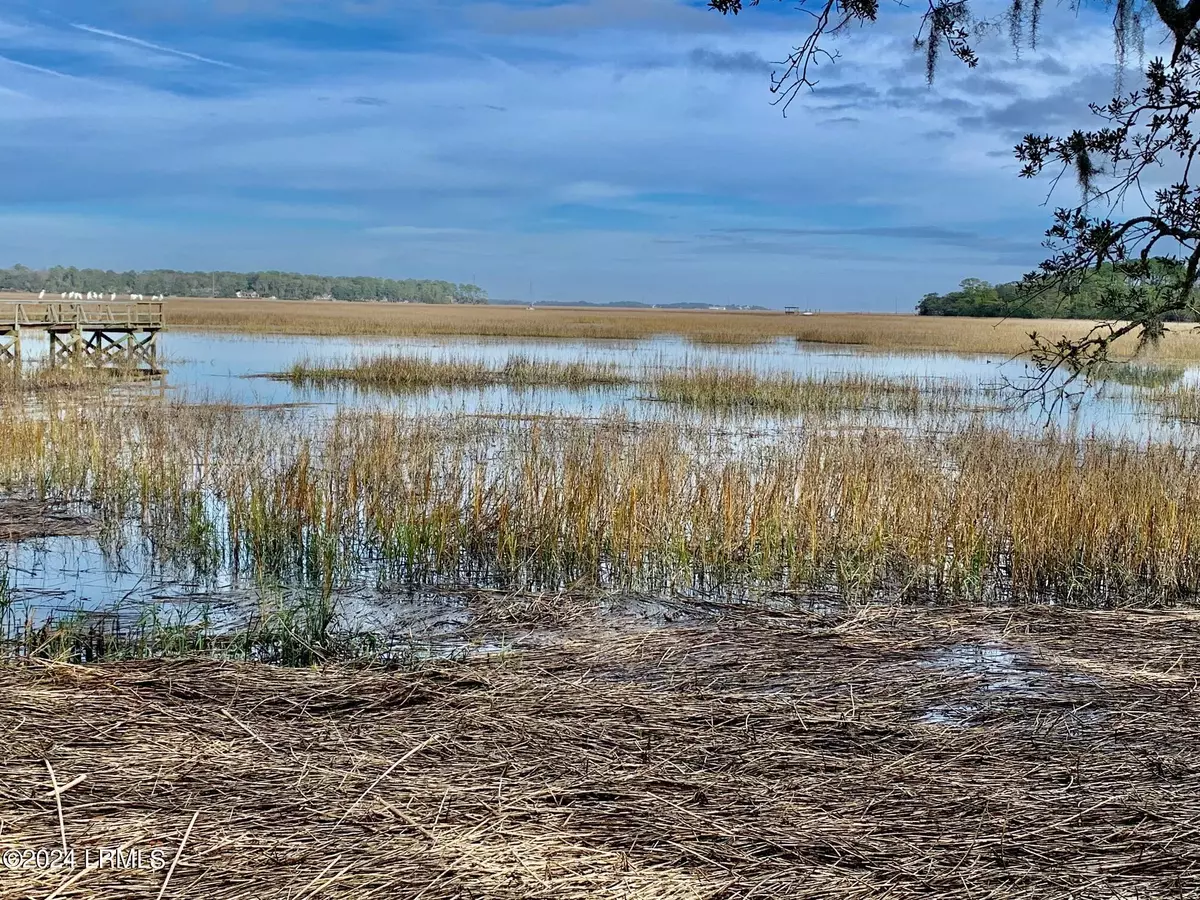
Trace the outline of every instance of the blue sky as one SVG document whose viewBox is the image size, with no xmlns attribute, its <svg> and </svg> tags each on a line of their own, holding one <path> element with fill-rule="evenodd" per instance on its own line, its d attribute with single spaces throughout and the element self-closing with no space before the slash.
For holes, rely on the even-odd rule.
<svg viewBox="0 0 1200 900">
<path fill-rule="evenodd" d="M 1112 35 L 1106 16 L 1048 9 L 1039 48 L 1016 57 L 1004 36 L 985 41 L 982 65 L 970 73 L 948 58 L 931 90 L 911 46 L 914 13 L 886 12 L 880 24 L 837 41 L 843 59 L 824 68 L 817 92 L 799 98 L 785 118 L 769 101 L 770 62 L 786 54 L 806 17 L 774 4 L 727 19 L 704 9 L 701 0 L 93 0 L 7 0 L 0 16 L 0 264 L 255 269 L 475 280 L 495 296 L 537 299 L 738 302 L 854 310 L 910 309 L 924 292 L 949 290 L 967 276 L 1009 280 L 1036 266 L 1054 202 L 1042 207 L 1048 184 L 1018 180 L 1010 148 L 1024 132 L 1068 129 L 1088 122 L 1087 102 L 1112 95 Z"/>
</svg>

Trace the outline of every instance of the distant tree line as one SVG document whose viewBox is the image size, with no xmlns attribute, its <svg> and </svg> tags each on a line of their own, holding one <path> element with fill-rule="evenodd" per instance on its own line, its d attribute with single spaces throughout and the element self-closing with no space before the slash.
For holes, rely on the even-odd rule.
<svg viewBox="0 0 1200 900">
<path fill-rule="evenodd" d="M 7 269 L 0 269 L 0 290 L 57 293 L 68 291 L 155 295 L 182 297 L 235 297 L 239 295 L 305 300 L 326 299 L 353 301 L 370 300 L 440 304 L 458 303 L 487 304 L 487 293 L 477 285 L 434 280 L 323 276 L 274 271 L 248 273 L 226 272 L 185 272 L 166 269 L 118 272 L 107 270 L 57 266 L 47 269 L 32 269 L 19 264 Z"/>
<path fill-rule="evenodd" d="M 1035 318 L 1074 318 L 1094 320 L 1131 320 L 1160 293 L 1170 288 L 1181 275 L 1178 265 L 1169 260 L 1153 259 L 1147 262 L 1135 261 L 1125 264 L 1106 264 L 1097 269 L 1080 270 L 1070 278 L 1054 282 L 1011 282 L 994 285 L 976 278 L 968 278 L 960 282 L 959 290 L 944 294 L 927 293 L 916 306 L 918 315 L 948 316 Z M 1197 321 L 1194 309 L 1181 309 L 1163 317 L 1169 321 Z"/>
</svg>

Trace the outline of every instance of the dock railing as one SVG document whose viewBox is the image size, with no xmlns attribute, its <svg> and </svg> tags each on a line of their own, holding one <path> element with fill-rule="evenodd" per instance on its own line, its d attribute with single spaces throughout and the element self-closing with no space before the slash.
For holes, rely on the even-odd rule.
<svg viewBox="0 0 1200 900">
<path fill-rule="evenodd" d="M 159 301 L 98 302 L 42 301 L 0 301 L 0 333 L 21 329 L 48 329 L 77 328 L 81 330 L 154 330 L 163 328 L 165 324 L 164 303 Z"/>
</svg>

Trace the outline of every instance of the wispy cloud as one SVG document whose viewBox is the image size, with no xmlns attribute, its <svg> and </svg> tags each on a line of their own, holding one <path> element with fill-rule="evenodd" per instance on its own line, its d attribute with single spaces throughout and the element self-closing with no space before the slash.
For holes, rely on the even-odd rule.
<svg viewBox="0 0 1200 900">
<path fill-rule="evenodd" d="M 926 224 L 910 224 L 893 226 L 833 227 L 781 227 L 769 228 L 759 227 L 719 229 L 719 233 L 735 235 L 840 236 L 880 238 L 895 240 L 927 242 L 957 247 L 996 249 L 1014 249 L 1029 250 L 1028 242 L 1018 242 L 1006 238 L 973 231 Z"/>
<path fill-rule="evenodd" d="M 67 74 L 50 68 L 29 63 L 13 59 L 9 57 L 0 55 L 0 62 L 28 71 L 34 72 L 59 78 L 72 78 L 73 76 Z"/>
<path fill-rule="evenodd" d="M 770 63 L 760 55 L 751 51 L 723 52 L 707 48 L 695 48 L 688 56 L 689 62 L 696 67 L 722 73 L 737 73 L 761 75 L 770 71 L 771 67 Z"/>
<path fill-rule="evenodd" d="M 165 46 L 113 31 L 78 23 L 72 23 L 72 27 L 95 35 L 124 42 L 144 48 L 220 67 L 231 69 L 238 69 L 242 67 L 228 62 L 219 60 L 182 50 Z"/>
</svg>

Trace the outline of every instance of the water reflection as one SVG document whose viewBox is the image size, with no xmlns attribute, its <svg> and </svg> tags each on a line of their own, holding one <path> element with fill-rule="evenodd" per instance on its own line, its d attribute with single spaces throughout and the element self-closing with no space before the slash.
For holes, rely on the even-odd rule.
<svg viewBox="0 0 1200 900">
<path fill-rule="evenodd" d="M 176 395 L 213 397 L 247 405 L 308 404 L 329 410 L 342 406 L 423 411 L 453 411 L 474 414 L 567 415 L 597 417 L 619 411 L 637 420 L 690 414 L 676 407 L 667 411 L 636 385 L 579 391 L 560 388 L 516 389 L 498 386 L 390 395 L 344 388 L 297 387 L 287 382 L 255 376 L 284 372 L 300 360 L 347 361 L 379 354 L 405 354 L 424 358 L 481 360 L 499 366 L 514 354 L 538 361 L 614 363 L 634 370 L 691 366 L 754 370 L 762 374 L 785 373 L 803 377 L 854 375 L 941 380 L 984 388 L 1019 382 L 1033 371 L 1025 361 L 995 357 L 932 353 L 859 352 L 826 345 L 800 344 L 788 339 L 751 346 L 698 345 L 676 337 L 659 337 L 637 341 L 547 341 L 461 337 L 359 337 L 243 336 L 169 332 L 162 335 L 164 353 L 171 361 L 167 382 Z M 1049 417 L 1039 405 L 1016 411 L 994 408 L 983 416 L 986 423 L 1039 427 L 1048 423 L 1083 434 L 1160 441 L 1189 438 L 1190 431 L 1179 423 L 1165 422 L 1132 400 L 1136 389 L 1109 382 L 1085 396 L 1077 408 L 1062 408 Z M 965 410 L 940 425 L 952 427 L 977 417 L 977 411 Z M 872 423 L 911 428 L 912 422 L 871 415 Z M 1200 369 L 1190 368 L 1183 373 L 1181 384 L 1200 384 Z M 746 416 L 768 430 L 778 416 Z M 971 404 L 979 408 L 999 405 L 991 393 Z"/>
</svg>

